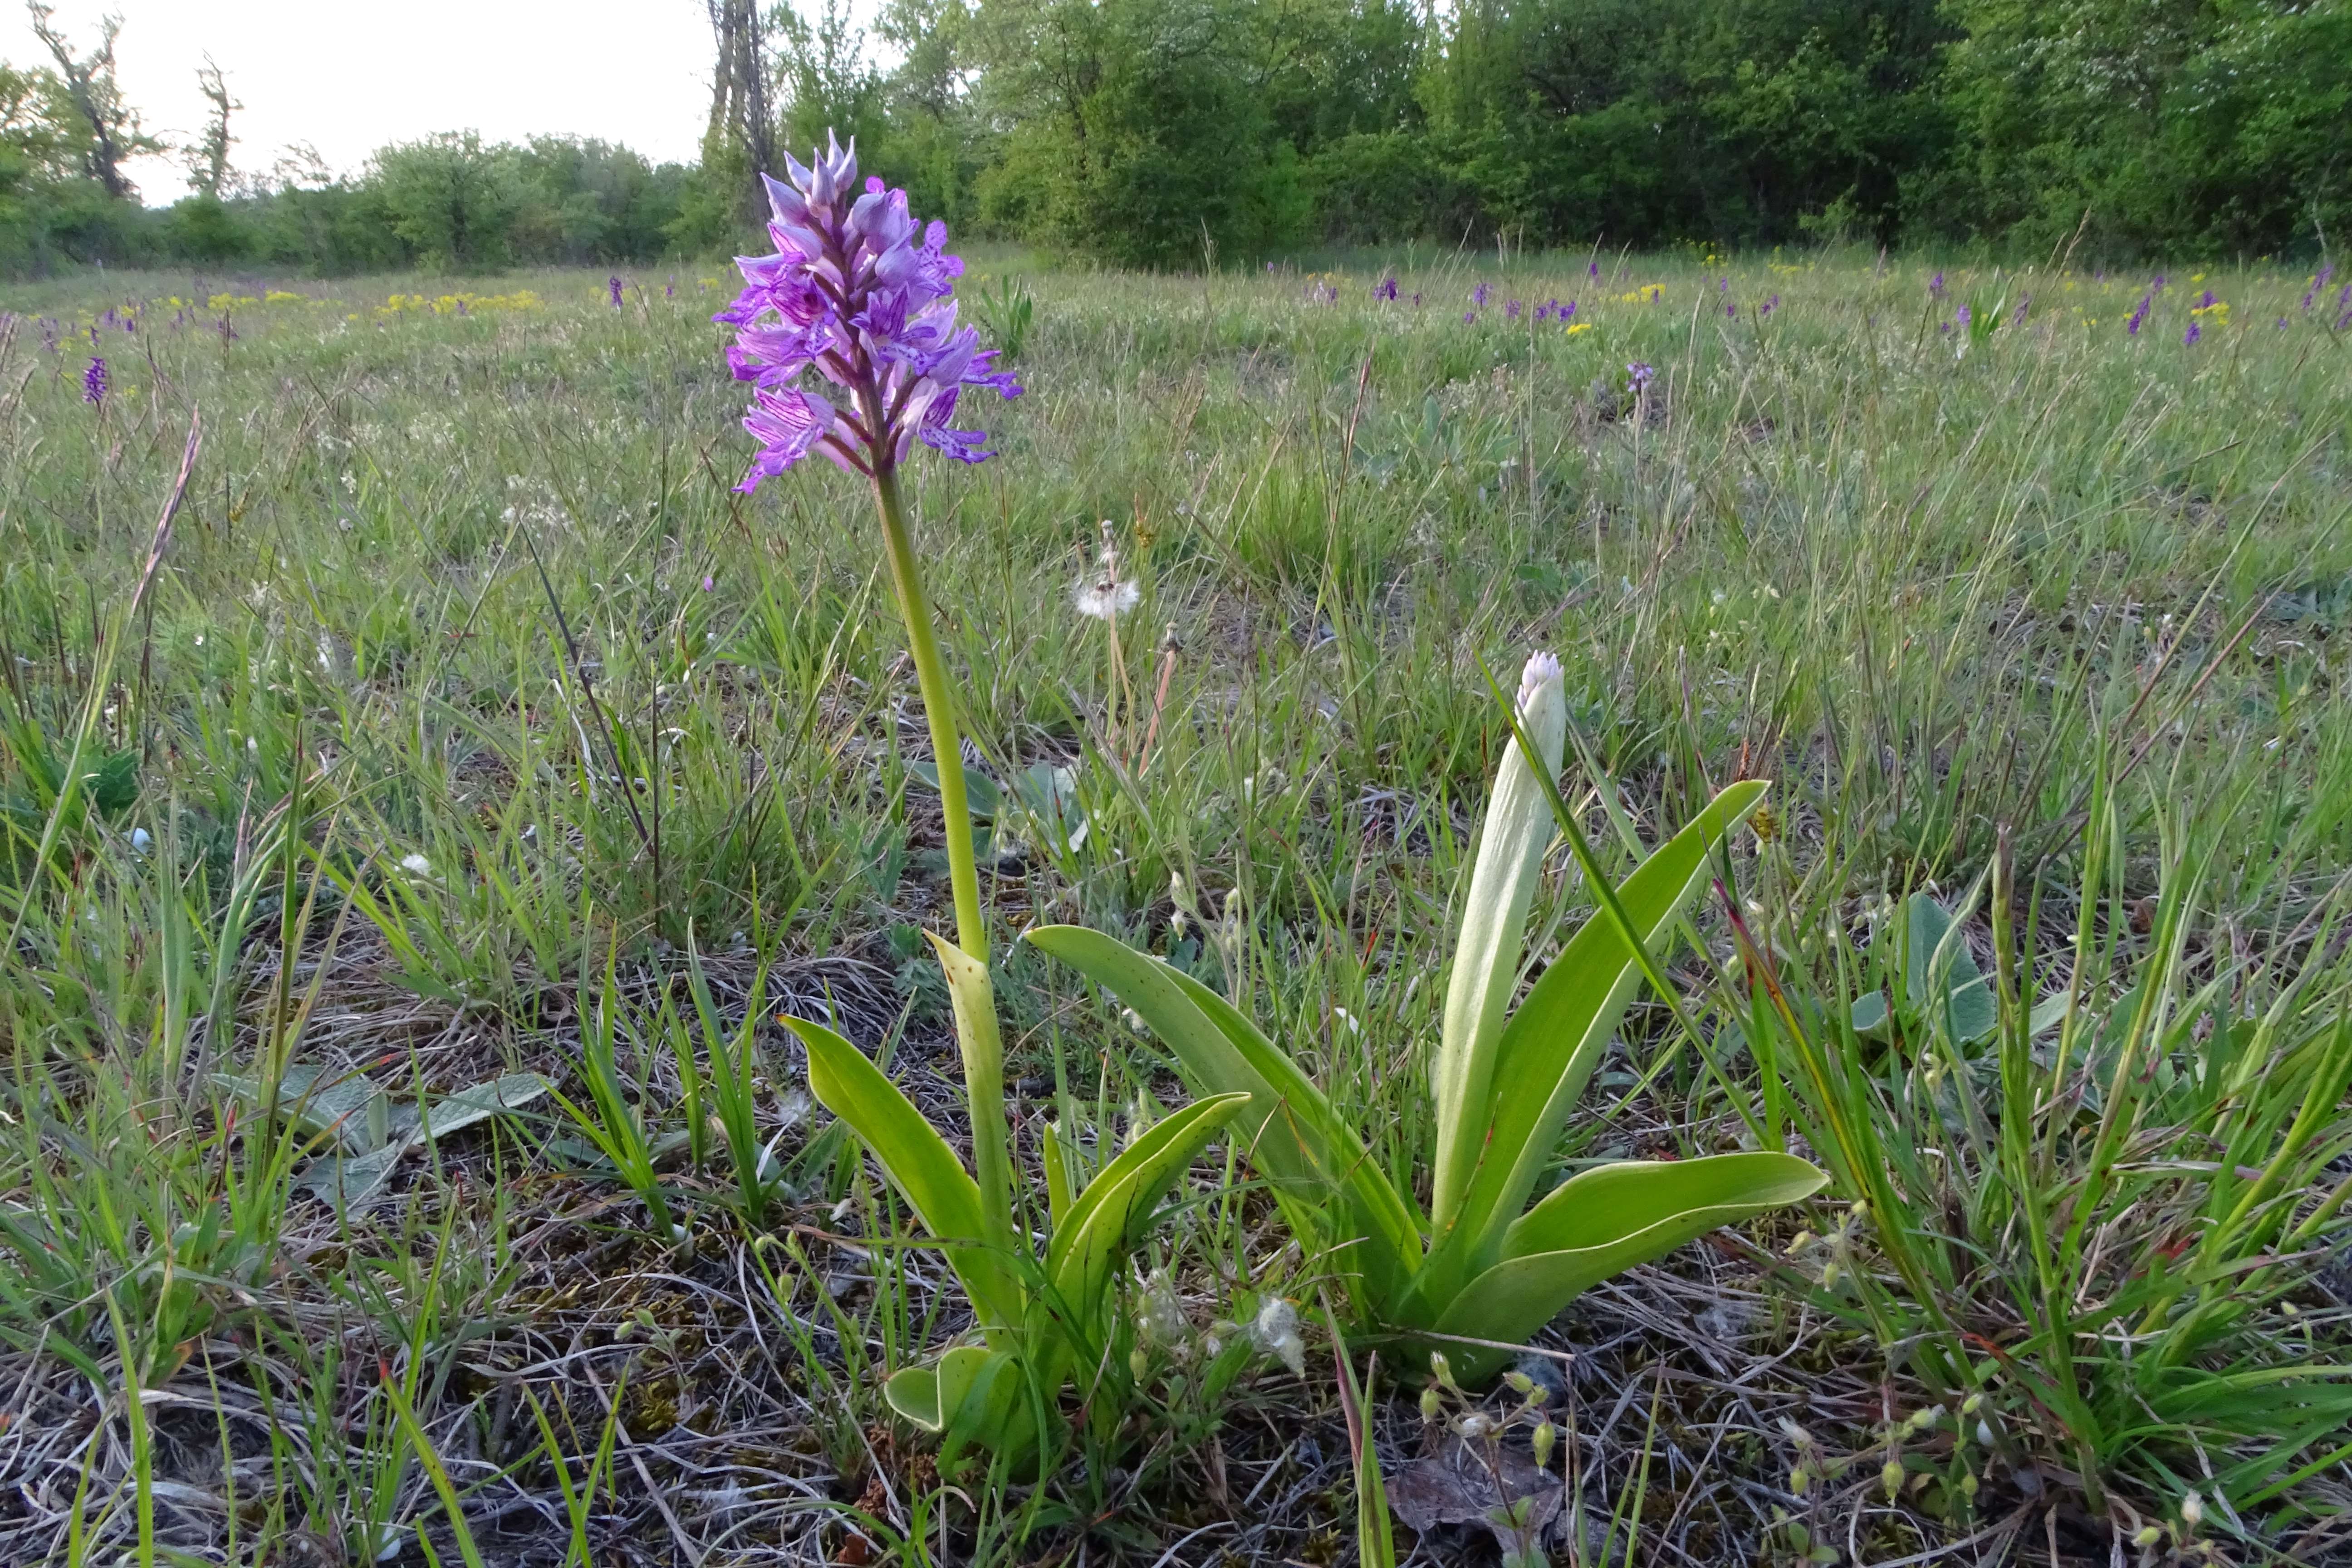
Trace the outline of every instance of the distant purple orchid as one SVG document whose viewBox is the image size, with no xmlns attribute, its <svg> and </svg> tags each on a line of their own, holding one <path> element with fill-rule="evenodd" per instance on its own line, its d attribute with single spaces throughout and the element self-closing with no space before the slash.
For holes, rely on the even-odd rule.
<svg viewBox="0 0 2352 1568">
<path fill-rule="evenodd" d="M 83 378 L 83 402 L 95 405 L 102 405 L 110 388 L 109 372 L 103 357 L 93 357 L 86 370 Z"/>
<path fill-rule="evenodd" d="M 2152 294 L 2145 294 L 2137 303 L 2126 323 L 2127 335 L 2136 338 L 2144 325 L 2152 307 Z"/>
<path fill-rule="evenodd" d="M 1601 274 L 1596 259 L 1588 263 L 1588 275 L 1590 279 L 1598 279 Z"/>
<path fill-rule="evenodd" d="M 1727 318 L 1736 319 L 1738 314 L 1738 306 L 1736 301 L 1726 300 L 1724 306 L 1724 310 Z"/>
<path fill-rule="evenodd" d="M 1780 297 L 1776 291 L 1763 303 L 1759 311 L 1759 317 L 1769 317 L 1779 306 Z"/>
<path fill-rule="evenodd" d="M 1381 282 L 1376 286 L 1373 291 L 1374 299 L 1388 301 L 1395 301 L 1399 296 L 1399 289 L 1396 279 L 1392 275 L 1383 279 Z"/>
<path fill-rule="evenodd" d="M 1655 374 L 1654 367 L 1643 362 L 1633 362 L 1627 365 L 1629 379 L 1629 391 L 1637 397 L 1645 394 Z"/>
<path fill-rule="evenodd" d="M 1944 296 L 1946 290 L 1945 275 L 1939 268 L 1933 276 L 1928 285 L 1928 290 L 1932 299 L 1940 300 Z"/>
<path fill-rule="evenodd" d="M 608 288 L 611 305 L 616 310 L 622 308 L 624 300 L 624 287 L 622 279 L 616 275 L 608 277 Z"/>
<path fill-rule="evenodd" d="M 2195 308 L 2200 309 L 2210 308 L 2216 301 L 2216 295 L 2210 289 L 2203 291 L 2197 301 Z"/>
<path fill-rule="evenodd" d="M 1969 328 L 1972 321 L 1972 310 L 1968 304 L 1961 304 L 1955 310 L 1954 324 L 1957 329 L 1965 330 Z"/>
<path fill-rule="evenodd" d="M 786 156 L 790 184 L 762 175 L 773 213 L 774 254 L 737 259 L 747 286 L 733 304 L 712 320 L 739 329 L 728 356 L 737 379 L 754 383 L 753 402 L 743 423 L 761 446 L 739 489 L 748 491 L 817 450 L 844 468 L 883 480 L 908 457 L 916 439 L 963 463 L 989 458 L 983 432 L 950 427 L 961 391 L 983 386 L 1009 398 L 1023 391 L 1011 374 L 992 369 L 996 351 L 982 349 L 976 330 L 959 326 L 953 284 L 965 269 L 960 258 L 945 253 L 946 226 L 935 220 L 919 234 L 904 192 L 869 178 L 857 196 L 855 142 L 846 152 L 829 137 L 829 149 L 807 167 Z M 799 384 L 810 369 L 846 396 L 844 407 Z"/>
<path fill-rule="evenodd" d="M 1483 309 L 1490 299 L 1492 290 L 1489 285 L 1482 281 L 1473 291 L 1471 296 L 1474 306 Z"/>
<path fill-rule="evenodd" d="M 1522 302 L 1516 299 L 1507 300 L 1505 310 L 1507 320 L 1516 321 L 1520 318 L 1523 309 Z"/>
<path fill-rule="evenodd" d="M 1556 319 L 1564 323 L 1570 321 L 1576 314 L 1577 305 L 1572 299 L 1555 311 Z"/>
<path fill-rule="evenodd" d="M 2202 335 L 2200 323 L 2192 320 L 2189 324 L 2183 338 L 2184 345 L 2192 346 L 2199 342 Z"/>
</svg>

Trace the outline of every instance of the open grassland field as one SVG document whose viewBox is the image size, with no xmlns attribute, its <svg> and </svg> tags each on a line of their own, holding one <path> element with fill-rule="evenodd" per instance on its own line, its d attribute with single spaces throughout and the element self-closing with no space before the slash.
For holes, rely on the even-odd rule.
<svg viewBox="0 0 2352 1568">
<path fill-rule="evenodd" d="M 1738 777 L 1772 784 L 1662 960 L 1677 1004 L 1642 993 L 1550 1165 L 1786 1145 L 1833 1177 L 1810 1203 L 1710 1236 L 1585 1293 L 1522 1363 L 1561 1436 L 1538 1483 L 1526 1425 L 1423 1424 L 1420 1365 L 1373 1363 L 1370 1428 L 1417 1563 L 1493 1562 L 1495 1487 L 1525 1496 L 1552 1562 L 2352 1562 L 2347 1234 L 2352 898 L 2352 340 L 2335 286 L 2276 267 L 2123 275 L 1681 257 L 1449 257 L 1319 275 L 1030 275 L 980 258 L 962 292 L 1001 342 L 1034 299 L 986 466 L 910 465 L 913 524 L 979 770 L 998 783 L 982 889 L 1003 937 L 1047 921 L 1092 924 L 1164 956 L 1266 1022 L 1391 1170 L 1424 1169 L 1449 916 L 1508 724 L 1496 699 L 1534 647 L 1561 657 L 1572 721 L 1563 790 L 1616 876 Z M 948 994 L 919 933 L 950 922 L 935 770 L 867 493 L 824 464 L 738 495 L 751 447 L 711 315 L 733 292 L 709 266 L 630 278 L 616 306 L 601 274 L 305 282 L 117 276 L 11 289 L 0 334 L 0 1561 L 548 1563 L 1354 1562 L 1357 1481 L 1317 1271 L 1223 1145 L 1181 1183 L 1129 1290 L 1126 1418 L 1081 1422 L 1043 1485 L 970 1470 L 950 1485 L 878 1387 L 971 1321 L 937 1250 L 809 1093 L 786 1014 L 833 1022 L 966 1146 Z M 1162 1043 L 1034 947 L 1001 942 L 998 983 L 1023 1168 L 1047 1117 L 1104 1155 L 1185 1098 Z M 1536 970 L 1594 903 L 1559 846 L 1535 901 Z M 203 436 L 169 539 L 155 536 L 199 407 Z"/>
</svg>

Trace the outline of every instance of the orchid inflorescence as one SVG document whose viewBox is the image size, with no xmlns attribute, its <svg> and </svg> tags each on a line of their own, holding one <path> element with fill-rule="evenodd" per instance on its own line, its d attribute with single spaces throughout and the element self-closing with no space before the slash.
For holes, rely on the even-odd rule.
<svg viewBox="0 0 2352 1568">
<path fill-rule="evenodd" d="M 982 432 L 950 427 L 963 387 L 988 387 L 1009 398 L 1023 391 L 1011 374 L 992 368 L 996 351 L 982 349 L 976 330 L 958 326 L 953 288 L 963 262 L 944 251 L 946 226 L 935 220 L 919 232 L 904 194 L 869 177 L 858 195 L 856 153 L 831 139 L 810 168 L 786 156 L 790 184 L 763 175 L 772 211 L 773 255 L 737 259 L 747 285 L 733 304 L 712 319 L 740 330 L 728 356 L 737 379 L 754 383 L 753 402 L 743 424 L 761 446 L 740 489 L 748 491 L 817 450 L 844 468 L 871 477 L 896 468 L 917 439 L 961 461 L 975 464 L 989 456 Z M 845 406 L 801 384 L 810 369 L 840 390 Z"/>
</svg>

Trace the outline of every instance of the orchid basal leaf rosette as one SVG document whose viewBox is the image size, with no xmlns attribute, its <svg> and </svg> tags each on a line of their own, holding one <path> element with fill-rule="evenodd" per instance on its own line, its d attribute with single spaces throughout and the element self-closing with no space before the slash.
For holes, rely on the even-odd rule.
<svg viewBox="0 0 2352 1568">
<path fill-rule="evenodd" d="M 762 174 L 771 205 L 773 255 L 737 258 L 746 286 L 732 306 L 712 319 L 739 330 L 727 355 L 736 378 L 753 384 L 752 403 L 743 423 L 761 447 L 740 489 L 748 491 L 818 451 L 845 469 L 872 477 L 896 468 L 919 441 L 964 463 L 989 458 L 982 431 L 952 427 L 961 394 L 969 386 L 1015 397 L 1024 390 L 1010 373 L 994 369 L 995 351 L 982 348 L 976 329 L 960 325 L 953 289 L 964 264 L 944 249 L 947 228 L 938 220 L 919 226 L 904 193 L 869 176 L 859 189 L 854 142 L 846 152 L 835 142 L 807 167 L 787 157 L 790 184 Z M 834 389 L 830 395 L 807 385 L 812 373 Z"/>
<path fill-rule="evenodd" d="M 1059 1394 L 1075 1377 L 1090 1419 L 1106 1429 L 1124 1412 L 1133 1328 L 1113 1310 L 1132 1249 L 1156 1222 L 1163 1198 L 1244 1101 L 1241 1095 L 1208 1096 L 1153 1124 L 1087 1174 L 1076 1138 L 1047 1127 L 1040 1149 L 1046 1215 L 1017 1214 L 1012 1131 L 1004 1103 L 1003 1055 L 952 690 L 932 627 L 898 469 L 919 443 L 966 464 L 988 458 L 983 433 L 952 425 L 966 388 L 1018 395 L 1022 388 L 958 319 L 953 289 L 963 269 L 937 221 L 919 231 L 904 192 L 858 179 L 855 153 L 831 142 L 808 167 L 788 159 L 789 184 L 766 177 L 775 254 L 738 260 L 747 287 L 718 321 L 738 329 L 728 360 L 754 391 L 744 426 L 761 446 L 740 489 L 749 492 L 815 452 L 869 479 L 933 746 L 957 928 L 955 942 L 930 936 L 948 983 L 971 1119 L 971 1166 L 858 1047 L 817 1022 L 785 1018 L 807 1050 L 810 1091 L 858 1134 L 954 1269 L 975 1314 L 972 1332 L 927 1363 L 898 1369 L 884 1391 L 898 1414 L 943 1437 L 943 1466 L 970 1445 L 993 1449 L 1024 1473 L 1036 1469 L 1057 1439 Z"/>
</svg>

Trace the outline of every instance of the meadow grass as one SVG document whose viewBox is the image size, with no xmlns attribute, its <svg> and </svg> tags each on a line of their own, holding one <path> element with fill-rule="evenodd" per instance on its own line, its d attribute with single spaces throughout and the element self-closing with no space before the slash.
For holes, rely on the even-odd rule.
<svg viewBox="0 0 2352 1568">
<path fill-rule="evenodd" d="M 982 864 L 999 930 L 1077 920 L 1170 956 L 1268 1022 L 1393 1169 L 1423 1163 L 1448 910 L 1507 726 L 1488 688 L 1535 647 L 1562 657 L 1574 718 L 1567 788 L 1620 871 L 1735 777 L 1774 786 L 1669 964 L 1683 1006 L 1637 1006 L 1558 1163 L 1775 1144 L 1813 1153 L 1836 1180 L 1810 1209 L 1718 1237 L 1584 1297 L 1549 1340 L 1566 1472 L 1555 1557 L 1582 1563 L 2341 1555 L 2346 1503 L 2347 890 L 2352 884 L 2352 750 L 2334 635 L 2352 609 L 2352 342 L 2298 273 L 2182 268 L 2127 331 L 2148 278 L 1952 270 L 1858 255 L 1655 258 L 1406 253 L 1314 274 L 1082 275 L 983 255 L 972 282 L 1034 307 L 987 466 L 913 465 L 908 491 L 978 765 L 1007 786 Z M 1 912 L 11 931 L 0 986 L 0 1556 L 26 1560 L 1336 1562 L 1352 1554 L 1356 1487 L 1328 1337 L 1298 1377 L 1246 1347 L 1261 1303 L 1319 1289 L 1227 1153 L 1201 1166 L 1154 1252 L 1181 1305 L 1126 1430 L 1091 1431 L 1047 1484 L 940 1480 L 877 1386 L 968 1319 L 901 1208 L 809 1100 L 779 1012 L 834 1022 L 963 1140 L 944 994 L 918 934 L 948 923 L 945 860 L 915 688 L 860 489 L 832 471 L 735 494 L 749 447 L 709 315 L 732 292 L 708 266 L 633 277 L 617 310 L 600 275 L 312 282 L 87 277 L 11 289 L 0 334 Z M 1181 1097 L 1169 1057 L 1074 976 L 1015 943 L 999 982 L 1026 1157 L 1048 1112 L 1105 1151 Z M 1450 1442 L 1413 1408 L 1422 1369 L 1370 1364 L 1370 1434 L 1392 1466 Z M 1139 602 L 1109 624 L 1076 612 L 1105 519 Z M 1538 963 L 1591 905 L 1563 849 L 1538 909 Z M 197 408 L 203 441 L 152 583 L 140 586 Z M 1423 1537 L 1423 1562 L 1487 1550 L 1477 1532 Z"/>
</svg>

